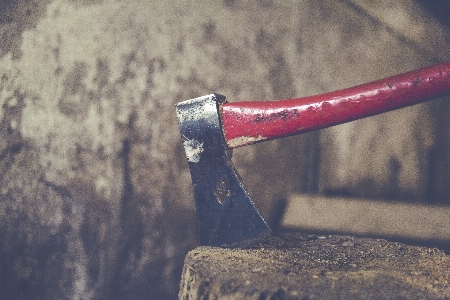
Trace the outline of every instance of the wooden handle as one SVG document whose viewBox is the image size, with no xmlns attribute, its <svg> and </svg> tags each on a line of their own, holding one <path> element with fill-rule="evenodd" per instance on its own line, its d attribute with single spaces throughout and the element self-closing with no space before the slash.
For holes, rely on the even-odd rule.
<svg viewBox="0 0 450 300">
<path fill-rule="evenodd" d="M 307 132 L 347 122 L 415 104 L 446 95 L 450 93 L 450 61 L 433 66 L 397 75 L 357 86 L 319 95 L 301 98 L 272 101 L 225 103 L 221 105 L 221 117 L 224 135 L 229 148 L 234 148 L 258 142 Z"/>
</svg>

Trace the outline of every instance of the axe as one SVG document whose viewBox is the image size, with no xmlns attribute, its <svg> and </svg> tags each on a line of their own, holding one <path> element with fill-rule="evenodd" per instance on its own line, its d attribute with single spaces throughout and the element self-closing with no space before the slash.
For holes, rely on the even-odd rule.
<svg viewBox="0 0 450 300">
<path fill-rule="evenodd" d="M 270 233 L 270 229 L 256 209 L 231 161 L 232 149 L 241 146 L 316 130 L 393 110 L 450 94 L 450 61 L 433 66 L 409 72 L 338 91 L 302 98 L 270 101 L 227 103 L 225 96 L 212 94 L 176 103 L 176 109 L 182 140 L 187 158 L 192 180 L 195 201 L 200 243 L 202 245 L 226 247 L 250 239 L 256 238 Z"/>
</svg>

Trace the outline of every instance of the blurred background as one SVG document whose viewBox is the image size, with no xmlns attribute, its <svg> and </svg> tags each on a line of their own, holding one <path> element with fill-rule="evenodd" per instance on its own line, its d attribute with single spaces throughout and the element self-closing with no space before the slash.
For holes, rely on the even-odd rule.
<svg viewBox="0 0 450 300">
<path fill-rule="evenodd" d="M 450 3 L 444 0 L 367 1 L 359 0 L 319 1 L 225 0 L 221 1 L 77 0 L 1 0 L 0 9 L 0 294 L 9 299 L 176 299 L 184 256 L 197 245 L 195 213 L 190 177 L 175 114 L 174 103 L 214 92 L 226 95 L 229 101 L 276 99 L 307 96 L 352 86 L 450 59 Z M 450 239 L 450 146 L 449 97 L 312 133 L 235 149 L 233 159 L 257 207 L 273 228 L 286 228 L 321 233 L 345 233 L 389 238 L 448 250 Z"/>
</svg>

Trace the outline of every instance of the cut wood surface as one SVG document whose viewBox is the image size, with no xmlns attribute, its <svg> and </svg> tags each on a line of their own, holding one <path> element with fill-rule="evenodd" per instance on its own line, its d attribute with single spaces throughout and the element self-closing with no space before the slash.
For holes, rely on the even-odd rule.
<svg viewBox="0 0 450 300">
<path fill-rule="evenodd" d="M 233 249 L 226 249 L 210 247 L 200 247 L 193 250 L 186 256 L 179 295 L 179 299 L 187 300 L 192 299 L 448 299 L 450 295 L 450 258 L 438 250 L 411 246 L 378 239 L 367 239 L 333 235 L 321 236 L 291 233 L 272 237 Z"/>
</svg>

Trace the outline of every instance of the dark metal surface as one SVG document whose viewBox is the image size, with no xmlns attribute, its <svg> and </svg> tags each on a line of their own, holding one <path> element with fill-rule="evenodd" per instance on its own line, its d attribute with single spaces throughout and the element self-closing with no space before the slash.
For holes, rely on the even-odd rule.
<svg viewBox="0 0 450 300">
<path fill-rule="evenodd" d="M 219 115 L 219 105 L 226 101 L 224 96 L 213 94 L 178 103 L 176 107 L 181 134 L 188 161 L 193 184 L 195 203 L 201 245 L 218 246 L 227 246 L 245 240 L 257 237 L 270 232 L 269 227 L 257 211 L 244 187 L 240 178 L 231 161 L 232 150 L 228 150 L 223 135 Z"/>
</svg>

